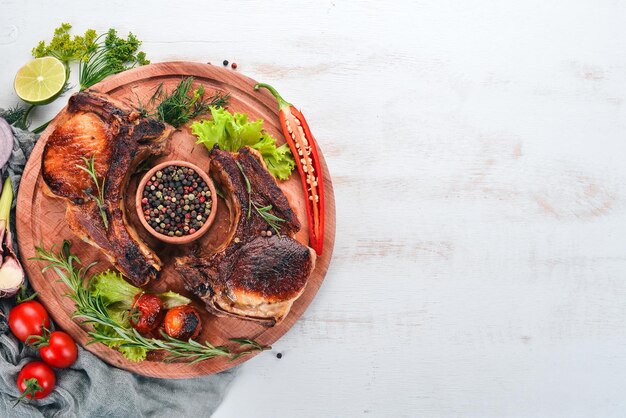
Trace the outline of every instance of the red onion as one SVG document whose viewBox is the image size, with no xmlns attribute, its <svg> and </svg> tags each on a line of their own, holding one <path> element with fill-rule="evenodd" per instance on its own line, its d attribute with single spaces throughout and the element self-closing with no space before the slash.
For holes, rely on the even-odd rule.
<svg viewBox="0 0 626 418">
<path fill-rule="evenodd" d="M 10 158 L 13 146 L 13 134 L 10 125 L 2 118 L 0 118 L 0 168 L 4 167 Z"/>
</svg>

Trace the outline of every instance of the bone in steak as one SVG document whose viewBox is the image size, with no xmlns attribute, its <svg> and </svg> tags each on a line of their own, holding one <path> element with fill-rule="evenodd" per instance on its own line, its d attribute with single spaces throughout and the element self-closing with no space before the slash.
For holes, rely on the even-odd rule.
<svg viewBox="0 0 626 418">
<path fill-rule="evenodd" d="M 107 257 L 134 285 L 143 286 L 156 277 L 161 267 L 161 262 L 158 257 L 138 236 L 136 232 L 126 219 L 123 196 L 130 176 L 141 162 L 150 156 L 163 153 L 173 128 L 155 119 L 143 118 L 136 112 L 106 95 L 90 92 L 83 92 L 73 95 L 69 100 L 67 110 L 48 139 L 43 152 L 42 173 L 48 194 L 66 200 L 66 219 L 74 234 L 102 251 Z M 89 175 L 77 166 L 85 166 L 82 156 L 89 159 L 93 156 L 98 180 L 104 179 L 104 210 L 109 224 L 106 228 L 98 206 L 90 195 L 97 195 L 96 185 Z"/>
<path fill-rule="evenodd" d="M 207 256 L 190 255 L 176 259 L 176 269 L 183 278 L 187 288 L 204 301 L 208 311 L 218 315 L 227 315 L 258 322 L 267 326 L 272 326 L 281 321 L 288 313 L 293 303 L 303 292 L 315 264 L 315 251 L 292 238 L 300 228 L 300 224 L 287 199 L 265 167 L 256 152 L 248 148 L 243 148 L 235 155 L 215 147 L 211 152 L 210 174 L 223 192 L 233 225 L 225 241 L 215 254 Z M 271 213 L 284 220 L 279 227 L 280 235 L 265 236 L 260 234 L 270 229 L 267 223 L 250 204 L 250 199 L 261 207 L 272 205 Z M 243 172 L 249 181 L 252 191 L 249 195 Z"/>
</svg>

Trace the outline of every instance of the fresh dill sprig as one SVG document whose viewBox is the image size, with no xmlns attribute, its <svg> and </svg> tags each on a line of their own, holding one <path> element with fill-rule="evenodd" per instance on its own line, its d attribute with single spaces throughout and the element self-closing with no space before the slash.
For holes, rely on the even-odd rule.
<svg viewBox="0 0 626 418">
<path fill-rule="evenodd" d="M 101 184 L 99 181 L 97 176 L 97 172 L 95 168 L 95 152 L 91 158 L 81 157 L 85 164 L 84 166 L 78 165 L 77 163 L 76 167 L 88 173 L 96 185 L 96 194 L 92 194 L 93 190 L 88 189 L 84 192 L 89 196 L 93 198 L 97 205 L 105 227 L 105 229 L 108 229 L 108 218 L 105 209 L 106 205 L 104 200 L 105 178 L 102 178 Z"/>
<path fill-rule="evenodd" d="M 138 65 L 145 65 L 151 63 L 146 58 L 146 53 L 138 51 L 142 43 L 131 32 L 126 39 L 119 37 L 116 30 L 111 28 L 107 33 L 99 36 L 90 44 L 83 57 L 79 62 L 79 77 L 80 91 L 84 90 L 101 81 L 108 76 L 133 68 Z"/>
<path fill-rule="evenodd" d="M 217 91 L 213 96 L 205 97 L 205 90 L 203 85 L 193 88 L 194 77 L 187 77 L 182 79 L 174 89 L 170 92 L 166 92 L 162 82 L 157 86 L 153 94 L 145 105 L 139 101 L 137 109 L 143 117 L 155 117 L 177 128 L 201 115 L 208 113 L 211 107 L 226 107 L 230 95 Z"/>
<path fill-rule="evenodd" d="M 16 105 L 10 108 L 4 109 L 0 112 L 0 117 L 4 119 L 11 125 L 17 124 L 17 122 L 22 121 L 25 115 L 27 115 L 29 111 L 29 108 L 24 106 L 20 104 L 16 104 Z M 25 125 L 22 129 L 26 129 Z"/>
<path fill-rule="evenodd" d="M 202 344 L 193 340 L 186 341 L 175 339 L 163 333 L 163 339 L 149 338 L 141 335 L 133 328 L 126 327 L 112 317 L 100 296 L 94 295 L 90 292 L 93 276 L 87 280 L 88 271 L 96 264 L 95 262 L 83 267 L 79 258 L 70 253 L 70 241 L 64 241 L 60 251 L 56 253 L 53 246 L 49 251 L 36 246 L 37 257 L 33 260 L 49 263 L 42 268 L 43 273 L 51 268 L 59 276 L 60 280 L 68 287 L 69 291 L 65 296 L 73 300 L 75 304 L 75 311 L 71 317 L 83 320 L 81 324 L 94 326 L 93 330 L 87 333 L 91 338 L 88 344 L 100 342 L 109 345 L 117 345 L 124 348 L 139 348 L 147 350 L 163 350 L 168 353 L 165 361 L 169 362 L 181 359 L 192 360 L 186 364 L 192 364 L 219 356 L 229 356 L 233 359 L 257 351 L 262 351 L 270 348 L 261 345 L 252 340 L 242 339 L 230 339 L 234 342 L 239 342 L 241 347 L 246 347 L 245 351 L 231 355 L 230 351 L 225 346 L 215 346 L 206 341 Z"/>
<path fill-rule="evenodd" d="M 286 220 L 276 216 L 270 212 L 274 208 L 271 204 L 266 206 L 262 206 L 253 201 L 251 196 L 252 192 L 251 184 L 240 163 L 236 162 L 237 165 L 244 178 L 248 195 L 249 200 L 248 211 L 248 218 L 250 218 L 251 212 L 251 208 L 254 207 L 257 212 L 262 218 L 276 233 L 280 238 L 280 224 Z"/>
</svg>

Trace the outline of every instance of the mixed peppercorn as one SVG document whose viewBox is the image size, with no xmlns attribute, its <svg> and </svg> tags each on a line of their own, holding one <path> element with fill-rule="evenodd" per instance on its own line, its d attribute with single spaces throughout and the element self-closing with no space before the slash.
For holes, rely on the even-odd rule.
<svg viewBox="0 0 626 418">
<path fill-rule="evenodd" d="M 233 62 L 231 64 L 231 68 L 233 69 L 237 69 L 237 63 Z M 227 67 L 229 63 L 229 61 L 227 60 L 223 60 L 223 63 L 222 61 L 223 66 Z"/>
<path fill-rule="evenodd" d="M 156 172 L 147 182 L 142 195 L 142 208 L 145 219 L 150 226 L 158 233 L 172 237 L 179 237 L 193 234 L 201 228 L 209 217 L 213 205 L 210 188 L 194 169 L 180 166 L 168 166 Z"/>
</svg>

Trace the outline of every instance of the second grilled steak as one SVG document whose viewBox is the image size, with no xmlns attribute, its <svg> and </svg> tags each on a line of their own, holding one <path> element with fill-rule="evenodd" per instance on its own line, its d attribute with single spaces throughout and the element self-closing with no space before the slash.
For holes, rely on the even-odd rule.
<svg viewBox="0 0 626 418">
<path fill-rule="evenodd" d="M 236 155 L 214 148 L 211 152 L 210 174 L 225 195 L 233 226 L 228 237 L 215 254 L 204 257 L 194 255 L 178 258 L 176 262 L 176 269 L 181 275 L 188 289 L 204 300 L 209 311 L 218 315 L 227 315 L 258 322 L 268 327 L 281 321 L 288 313 L 293 303 L 302 293 L 315 264 L 315 252 L 292 237 L 300 230 L 300 224 L 286 197 L 264 166 L 261 158 L 252 149 L 244 148 Z M 279 225 L 280 236 L 263 234 L 271 229 L 255 208 L 272 206 L 271 213 L 284 220 Z"/>
</svg>

